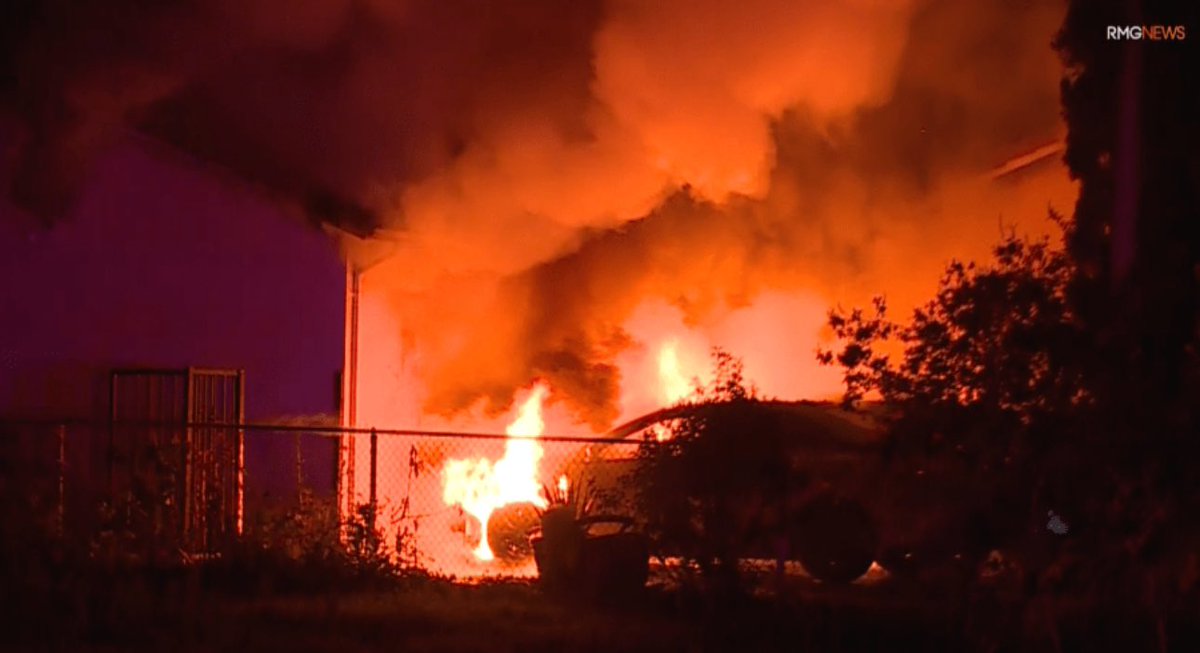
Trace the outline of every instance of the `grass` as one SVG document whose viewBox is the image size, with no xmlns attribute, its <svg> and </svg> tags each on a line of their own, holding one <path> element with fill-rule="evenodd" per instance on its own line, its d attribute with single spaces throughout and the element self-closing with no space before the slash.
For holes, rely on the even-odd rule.
<svg viewBox="0 0 1200 653">
<path fill-rule="evenodd" d="M 350 592 L 330 591 L 266 595 L 207 590 L 192 585 L 127 582 L 105 594 L 104 605 L 90 607 L 94 614 L 78 623 L 47 624 L 47 628 L 28 633 L 11 650 L 130 651 L 225 651 L 229 650 L 334 651 L 657 651 L 876 650 L 887 642 L 905 641 L 924 649 L 946 650 L 947 636 L 934 617 L 903 609 L 895 602 L 870 599 L 870 587 L 824 596 L 797 594 L 785 600 L 745 598 L 720 602 L 684 592 L 654 589 L 618 605 L 598 606 L 547 597 L 531 581 L 505 580 L 471 585 L 421 577 L 401 580 L 391 586 Z"/>
<path fill-rule="evenodd" d="M 340 592 L 250 596 L 169 590 L 137 596 L 138 589 L 126 589 L 119 600 L 123 605 L 138 604 L 149 609 L 124 611 L 100 625 L 77 630 L 75 637 L 60 637 L 70 629 L 57 629 L 57 637 L 25 639 L 24 650 L 220 651 L 233 650 L 337 651 L 555 651 L 692 650 L 688 623 L 649 609 L 646 603 L 608 610 L 592 609 L 548 599 L 531 583 L 512 580 L 471 586 L 431 578 L 399 581 L 395 586 L 347 593 Z"/>
<path fill-rule="evenodd" d="M 547 596 L 532 581 L 507 579 L 468 584 L 411 573 L 362 576 L 358 568 L 339 558 L 334 564 L 279 560 L 268 552 L 194 565 L 154 568 L 98 564 L 71 558 L 59 560 L 52 548 L 32 552 L 7 541 L 13 555 L 4 559 L 0 596 L 7 626 L 0 648 L 6 651 L 413 651 L 606 651 L 692 652 L 697 651 L 818 651 L 832 653 L 891 650 L 920 651 L 1159 651 L 1156 628 L 1165 622 L 1168 651 L 1200 651 L 1200 606 L 1194 601 L 1175 607 L 1167 621 L 1156 623 L 1133 596 L 1126 604 L 1100 607 L 1086 595 L 1048 595 L 1036 602 L 934 579 L 923 584 L 885 576 L 848 586 L 826 587 L 801 574 L 773 575 L 771 566 L 744 569 L 755 594 L 717 597 L 683 585 L 654 584 L 640 595 L 606 607 Z M 664 567 L 656 577 L 672 576 Z"/>
<path fill-rule="evenodd" d="M 830 588 L 804 581 L 777 595 L 745 596 L 718 601 L 707 595 L 658 587 L 617 605 L 597 606 L 545 596 L 533 582 L 503 579 L 474 585 L 418 576 L 355 590 L 272 592 L 258 588 L 237 592 L 212 587 L 199 580 L 125 579 L 81 599 L 81 606 L 60 605 L 51 619 L 30 621 L 0 648 L 15 651 L 264 651 L 315 652 L 394 651 L 437 652 L 642 651 L 819 651 L 827 653 L 891 650 L 922 651 L 1061 651 L 1154 650 L 1151 623 L 1125 612 L 1100 616 L 1086 608 L 1065 610 L 1061 616 L 1058 648 L 1045 635 L 1028 636 L 1028 615 L 987 610 L 968 615 L 963 597 L 932 596 L 891 583 Z M 1200 650 L 1194 619 L 1171 632 L 1171 650 Z"/>
</svg>

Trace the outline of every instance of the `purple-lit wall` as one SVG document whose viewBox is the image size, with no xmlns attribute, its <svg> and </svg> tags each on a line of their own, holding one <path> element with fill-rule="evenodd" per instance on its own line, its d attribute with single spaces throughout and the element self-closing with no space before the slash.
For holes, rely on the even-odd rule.
<svg viewBox="0 0 1200 653">
<path fill-rule="evenodd" d="M 33 227 L 34 220 L 0 198 L 0 418 L 107 419 L 110 370 L 115 367 L 222 367 L 246 370 L 245 417 L 253 423 L 289 417 L 335 416 L 339 410 L 337 376 L 343 361 L 345 271 L 332 241 L 321 230 L 289 216 L 252 188 L 154 142 L 133 135 L 98 160 L 72 213 L 49 230 Z M 320 436 L 248 431 L 245 452 L 246 510 L 295 500 L 297 453 L 303 461 L 305 485 L 321 495 L 332 495 L 335 479 L 333 442 Z M 68 510 L 90 520 L 89 501 L 103 485 L 106 435 L 103 428 L 72 427 L 67 434 Z"/>
<path fill-rule="evenodd" d="M 246 418 L 251 421 L 338 412 L 336 377 L 343 358 L 345 272 L 332 242 L 324 233 L 287 215 L 255 191 L 158 144 L 132 136 L 98 160 L 72 214 L 49 230 L 30 229 L 31 220 L 5 199 L 0 206 L 0 417 L 94 418 L 106 415 L 108 369 L 124 366 L 245 368 L 246 372 Z"/>
</svg>

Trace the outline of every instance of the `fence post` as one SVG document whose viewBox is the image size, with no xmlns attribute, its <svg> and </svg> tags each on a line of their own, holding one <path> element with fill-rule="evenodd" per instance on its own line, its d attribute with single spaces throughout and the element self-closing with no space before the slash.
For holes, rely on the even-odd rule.
<svg viewBox="0 0 1200 653">
<path fill-rule="evenodd" d="M 369 504 L 371 508 L 371 521 L 370 528 L 374 531 L 377 509 L 377 450 L 378 436 L 375 428 L 373 427 L 370 433 L 370 459 L 369 482 Z"/>
<path fill-rule="evenodd" d="M 65 452 L 65 445 L 66 429 L 65 425 L 60 424 L 57 429 L 57 442 L 58 448 L 57 467 L 58 475 L 57 498 L 56 528 L 58 537 L 61 538 L 65 535 L 65 471 L 66 467 Z"/>
<path fill-rule="evenodd" d="M 294 464 L 295 486 L 297 505 L 300 505 L 303 501 L 303 489 L 304 485 L 301 431 L 296 431 L 293 436 L 294 438 Z"/>
<path fill-rule="evenodd" d="M 116 430 L 116 424 L 118 417 L 117 402 L 118 398 L 117 381 L 118 375 L 114 370 L 110 373 L 109 396 L 109 411 L 107 447 L 105 453 L 106 470 L 108 490 L 108 500 L 110 504 L 115 506 L 116 502 L 115 457 L 115 448 L 117 443 Z"/>
</svg>

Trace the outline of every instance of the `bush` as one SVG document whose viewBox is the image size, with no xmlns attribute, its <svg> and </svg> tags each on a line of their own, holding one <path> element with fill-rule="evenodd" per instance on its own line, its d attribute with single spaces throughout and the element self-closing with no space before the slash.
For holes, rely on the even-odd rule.
<svg viewBox="0 0 1200 653">
<path fill-rule="evenodd" d="M 690 411 L 670 425 L 667 436 L 660 441 L 646 441 L 639 449 L 639 462 L 636 475 L 639 508 L 655 555 L 683 557 L 685 569 L 695 568 L 712 588 L 733 589 L 739 585 L 737 566 L 740 555 L 745 552 L 755 534 L 754 507 L 779 496 L 791 472 L 775 414 L 763 409 L 754 389 L 745 383 L 741 362 L 724 351 L 714 350 L 714 382 L 698 392 Z"/>
</svg>

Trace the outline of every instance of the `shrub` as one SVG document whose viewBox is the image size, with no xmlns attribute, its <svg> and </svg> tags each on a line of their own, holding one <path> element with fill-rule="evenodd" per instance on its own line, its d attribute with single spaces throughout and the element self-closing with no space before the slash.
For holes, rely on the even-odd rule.
<svg viewBox="0 0 1200 653">
<path fill-rule="evenodd" d="M 790 471 L 774 413 L 763 410 L 754 388 L 746 384 L 741 361 L 719 349 L 713 351 L 714 381 L 690 402 L 693 408 L 669 426 L 667 436 L 659 441 L 648 440 L 640 447 L 636 480 L 639 509 L 656 555 L 682 557 L 686 569 L 697 568 L 707 583 L 727 590 L 738 585 L 737 561 L 752 536 L 752 512 L 749 508 L 777 494 L 774 490 L 785 485 Z"/>
</svg>

